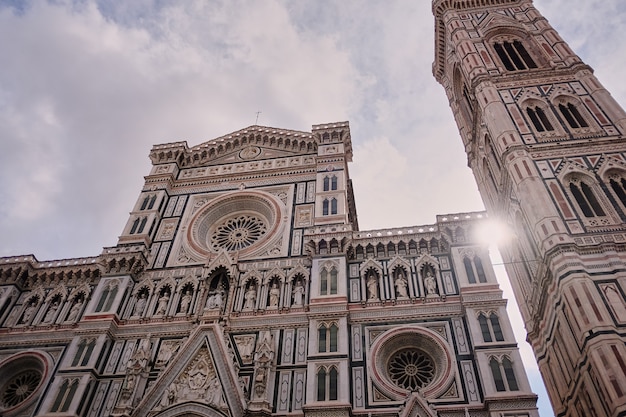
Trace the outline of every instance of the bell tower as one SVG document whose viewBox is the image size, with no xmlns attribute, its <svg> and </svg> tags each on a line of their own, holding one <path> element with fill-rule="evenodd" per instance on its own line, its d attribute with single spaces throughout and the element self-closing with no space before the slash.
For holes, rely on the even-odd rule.
<svg viewBox="0 0 626 417">
<path fill-rule="evenodd" d="M 515 236 L 501 249 L 526 328 L 552 403 L 556 416 L 625 416 L 626 410 L 626 113 L 595 77 L 592 69 L 579 58 L 529 0 L 434 0 L 435 46 L 434 76 L 444 87 L 483 200 L 491 215 L 508 224 Z"/>
</svg>

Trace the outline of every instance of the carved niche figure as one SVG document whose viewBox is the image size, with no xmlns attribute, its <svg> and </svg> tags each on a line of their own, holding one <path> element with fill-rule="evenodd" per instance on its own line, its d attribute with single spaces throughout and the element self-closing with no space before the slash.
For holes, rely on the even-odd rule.
<svg viewBox="0 0 626 417">
<path fill-rule="evenodd" d="M 32 299 L 25 309 L 21 318 L 20 323 L 25 324 L 29 322 L 32 318 L 34 314 L 37 307 L 37 299 Z"/>
<path fill-rule="evenodd" d="M 173 355 L 177 352 L 180 346 L 179 341 L 175 340 L 170 340 L 168 341 L 163 341 L 159 350 L 155 365 L 158 367 L 162 367 L 166 366 L 171 359 Z"/>
<path fill-rule="evenodd" d="M 244 297 L 245 301 L 244 306 L 244 310 L 252 310 L 255 308 L 256 300 L 256 286 L 253 284 L 251 284 L 245 293 Z"/>
<path fill-rule="evenodd" d="M 427 268 L 424 279 L 424 283 L 427 295 L 437 295 L 436 282 L 435 278 L 431 270 Z"/>
<path fill-rule="evenodd" d="M 300 306 L 303 304 L 304 292 L 304 287 L 301 281 L 299 280 L 298 280 L 295 285 L 292 291 L 293 295 L 293 305 L 296 306 Z"/>
<path fill-rule="evenodd" d="M 133 316 L 140 316 L 144 313 L 143 312 L 145 309 L 147 301 L 147 295 L 145 292 L 141 292 L 134 307 Z"/>
<path fill-rule="evenodd" d="M 255 368 L 254 385 L 254 392 L 257 399 L 263 399 L 266 389 L 266 385 L 274 356 L 273 336 L 270 331 L 266 331 L 265 335 L 257 347 L 254 357 Z"/>
<path fill-rule="evenodd" d="M 168 291 L 164 291 L 163 293 L 158 300 L 158 303 L 157 308 L 155 314 L 158 315 L 162 315 L 166 313 L 166 312 L 170 297 L 170 295 Z"/>
<path fill-rule="evenodd" d="M 368 275 L 367 284 L 368 299 L 371 300 L 378 300 L 378 280 L 375 272 L 374 271 L 370 271 Z"/>
<path fill-rule="evenodd" d="M 71 322 L 75 321 L 80 313 L 83 305 L 83 300 L 81 297 L 77 297 L 74 303 L 71 308 L 67 318 L 66 321 Z"/>
<path fill-rule="evenodd" d="M 54 319 L 57 311 L 59 307 L 59 301 L 55 300 L 50 306 L 42 322 L 42 323 L 47 324 L 51 324 Z"/>
<path fill-rule="evenodd" d="M 277 307 L 279 302 L 280 294 L 280 290 L 276 282 L 274 282 L 270 290 L 269 295 L 269 307 Z"/>
<path fill-rule="evenodd" d="M 206 309 L 218 309 L 222 306 L 224 294 L 224 289 L 220 282 L 218 289 L 213 292 L 211 292 L 207 300 L 206 307 Z"/>
<path fill-rule="evenodd" d="M 408 294 L 407 290 L 408 282 L 405 276 L 405 272 L 402 268 L 398 268 L 398 270 L 395 281 L 396 292 L 397 298 L 402 299 L 408 298 Z"/>
<path fill-rule="evenodd" d="M 189 313 L 189 308 L 191 303 L 192 297 L 191 290 L 187 289 L 181 298 L 180 304 L 180 308 L 179 312 L 185 314 Z"/>
<path fill-rule="evenodd" d="M 121 391 L 118 406 L 125 407 L 132 407 L 139 399 L 138 393 L 135 392 L 141 378 L 147 379 L 147 373 L 149 370 L 149 364 L 151 357 L 150 341 L 149 338 L 142 340 L 137 348 L 127 363 L 125 380 Z"/>
</svg>

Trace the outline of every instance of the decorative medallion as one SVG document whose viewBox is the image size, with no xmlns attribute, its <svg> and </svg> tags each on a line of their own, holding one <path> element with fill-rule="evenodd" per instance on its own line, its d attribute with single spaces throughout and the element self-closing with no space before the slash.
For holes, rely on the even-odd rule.
<svg viewBox="0 0 626 417">
<path fill-rule="evenodd" d="M 258 147 L 254 146 L 250 146 L 240 151 L 239 156 L 241 159 L 245 160 L 249 160 L 254 159 L 260 155 L 262 150 Z"/>
<path fill-rule="evenodd" d="M 240 215 L 233 218 L 229 218 L 223 221 L 222 224 L 218 225 L 214 233 L 210 238 L 211 246 L 216 251 L 223 248 L 229 251 L 238 251 L 251 245 L 257 241 L 267 233 L 267 226 L 261 218 L 251 215 Z"/>
<path fill-rule="evenodd" d="M 36 389 L 39 385 L 42 379 L 42 373 L 37 370 L 26 370 L 16 375 L 9 380 L 2 389 L 0 401 L 3 408 L 10 408 L 15 406 L 26 400 Z"/>
<path fill-rule="evenodd" d="M 399 387 L 412 391 L 416 391 L 431 382 L 435 374 L 435 368 L 434 363 L 431 357 L 419 349 L 409 348 L 395 353 L 389 361 L 388 368 L 389 375 L 392 381 Z"/>
</svg>

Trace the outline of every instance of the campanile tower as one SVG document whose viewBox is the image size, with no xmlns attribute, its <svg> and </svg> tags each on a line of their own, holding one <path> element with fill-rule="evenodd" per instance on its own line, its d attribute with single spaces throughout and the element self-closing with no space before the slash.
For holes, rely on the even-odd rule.
<svg viewBox="0 0 626 417">
<path fill-rule="evenodd" d="M 434 75 L 445 89 L 484 203 L 492 215 L 507 223 L 514 232 L 514 238 L 501 249 L 528 334 L 557 416 L 625 416 L 626 410 L 626 113 L 594 76 L 593 70 L 578 57 L 543 16 L 535 9 L 531 0 L 434 0 L 435 30 L 435 48 Z"/>
</svg>

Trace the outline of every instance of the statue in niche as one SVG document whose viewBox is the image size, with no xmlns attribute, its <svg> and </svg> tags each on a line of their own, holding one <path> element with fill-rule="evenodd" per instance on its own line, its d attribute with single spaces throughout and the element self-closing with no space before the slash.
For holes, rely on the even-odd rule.
<svg viewBox="0 0 626 417">
<path fill-rule="evenodd" d="M 82 308 L 83 304 L 83 302 L 82 298 L 78 297 L 79 298 L 76 298 L 74 303 L 70 310 L 70 311 L 66 320 L 67 321 L 71 322 L 75 321 L 78 317 Z"/>
<path fill-rule="evenodd" d="M 398 299 L 403 299 L 408 298 L 408 294 L 407 290 L 408 282 L 405 276 L 405 271 L 400 267 L 396 276 L 395 282 L 396 294 Z"/>
<path fill-rule="evenodd" d="M 248 289 L 245 293 L 244 297 L 245 301 L 244 306 L 244 310 L 252 310 L 255 308 L 256 300 L 256 286 L 253 284 L 251 284 Z"/>
<path fill-rule="evenodd" d="M 24 311 L 20 323 L 25 324 L 29 322 L 32 318 L 37 306 L 37 300 L 33 299 L 27 306 Z"/>
<path fill-rule="evenodd" d="M 177 387 L 176 383 L 172 382 L 166 390 L 160 404 L 162 408 L 163 407 L 167 407 L 173 404 L 177 401 Z"/>
<path fill-rule="evenodd" d="M 425 273 L 424 282 L 425 287 L 427 296 L 428 295 L 437 295 L 436 282 L 435 278 L 431 270 L 427 269 Z"/>
<path fill-rule="evenodd" d="M 211 292 L 207 300 L 206 307 L 206 309 L 219 309 L 222 305 L 223 301 L 224 291 L 223 286 L 220 284 L 217 290 Z"/>
<path fill-rule="evenodd" d="M 180 307 L 180 313 L 186 314 L 189 312 L 189 308 L 191 303 L 192 297 L 191 290 L 187 289 L 181 298 Z"/>
<path fill-rule="evenodd" d="M 302 280 L 298 280 L 295 285 L 292 291 L 293 295 L 293 305 L 296 306 L 300 306 L 303 304 L 304 292 L 304 287 L 301 281 Z"/>
<path fill-rule="evenodd" d="M 280 290 L 276 282 L 274 282 L 270 290 L 269 295 L 269 307 L 277 307 L 279 302 L 280 292 Z"/>
<path fill-rule="evenodd" d="M 270 367 L 272 363 L 274 356 L 273 337 L 268 330 L 265 335 L 257 347 L 254 357 L 255 368 L 254 385 L 254 392 L 257 399 L 262 399 L 266 391 L 266 386 L 269 374 Z"/>
<path fill-rule="evenodd" d="M 242 359 L 247 360 L 251 358 L 254 344 L 254 336 L 247 336 L 243 338 L 241 346 L 240 351 L 242 358 Z"/>
<path fill-rule="evenodd" d="M 140 293 L 134 308 L 133 315 L 134 316 L 140 316 L 142 315 L 146 305 L 147 301 L 147 295 L 145 292 L 141 292 L 143 293 Z"/>
<path fill-rule="evenodd" d="M 139 399 L 135 392 L 140 378 L 147 378 L 147 374 L 151 357 L 150 341 L 148 335 L 148 338 L 141 341 L 139 345 L 127 363 L 125 380 L 120 395 L 119 406 L 133 406 Z"/>
<path fill-rule="evenodd" d="M 165 291 L 161 296 L 158 301 L 157 309 L 155 314 L 158 315 L 162 315 L 166 313 L 167 308 L 170 297 L 169 292 Z"/>
<path fill-rule="evenodd" d="M 59 307 L 59 301 L 55 300 L 50 306 L 42 322 L 45 324 L 49 324 L 53 321 L 57 311 Z"/>
<path fill-rule="evenodd" d="M 368 275 L 367 283 L 367 287 L 368 299 L 371 300 L 378 300 L 378 280 L 374 271 L 370 271 Z"/>
</svg>

